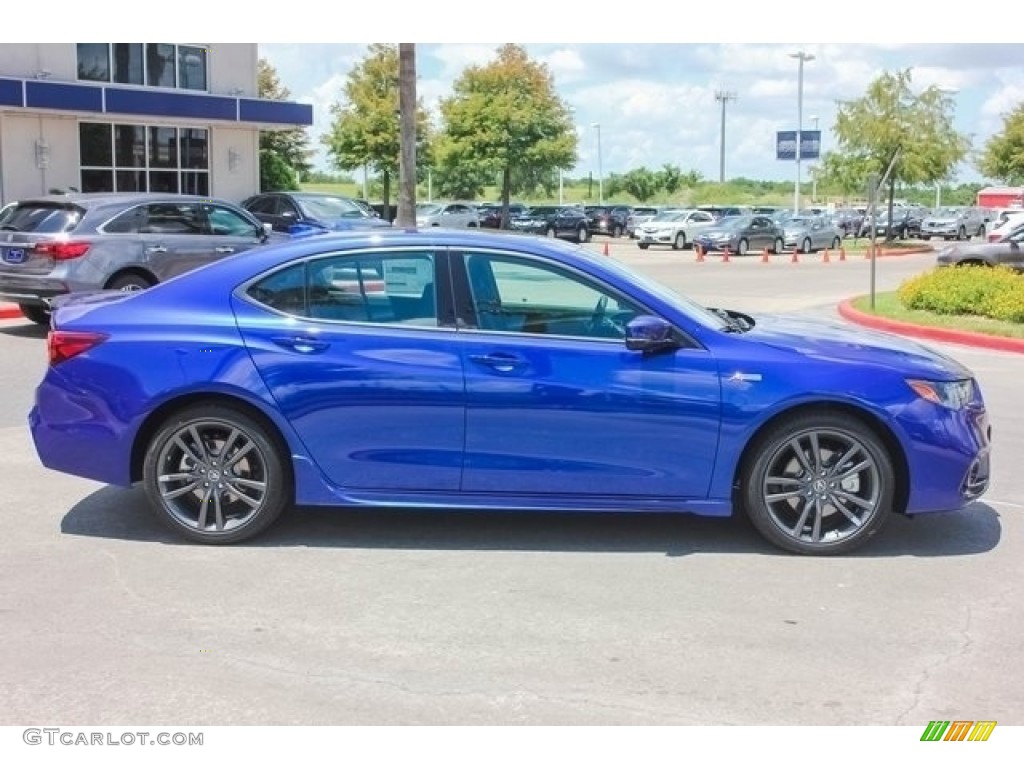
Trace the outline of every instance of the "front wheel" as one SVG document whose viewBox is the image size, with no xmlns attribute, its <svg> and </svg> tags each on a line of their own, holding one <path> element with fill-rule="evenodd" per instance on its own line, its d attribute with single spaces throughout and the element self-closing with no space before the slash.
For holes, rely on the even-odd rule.
<svg viewBox="0 0 1024 768">
<path fill-rule="evenodd" d="M 967 235 L 965 227 L 961 227 L 958 231 L 957 236 L 957 240 L 962 241 L 967 239 Z"/>
<path fill-rule="evenodd" d="M 612 234 L 612 238 L 617 238 L 621 237 L 622 233 L 622 228 L 617 225 L 613 227 Z"/>
<path fill-rule="evenodd" d="M 649 245 L 648 243 L 641 242 L 637 244 L 640 249 L 644 250 L 648 249 Z"/>
<path fill-rule="evenodd" d="M 780 238 L 776 238 L 773 245 L 773 254 L 781 254 L 783 251 L 785 246 L 784 241 Z"/>
<path fill-rule="evenodd" d="M 895 491 L 895 474 L 891 457 L 877 434 L 856 417 L 840 413 L 808 413 L 780 421 L 758 439 L 740 475 L 740 494 L 744 510 L 757 530 L 769 541 L 785 550 L 801 554 L 836 554 L 850 551 L 863 544 L 880 530 L 890 513 Z"/>
<path fill-rule="evenodd" d="M 40 325 L 49 325 L 51 316 L 50 311 L 43 307 L 35 305 L 20 304 L 19 308 L 24 317 L 34 323 Z"/>
<path fill-rule="evenodd" d="M 553 226 L 549 226 L 546 231 L 546 237 L 550 238 L 554 238 L 556 235 L 556 231 Z"/>
<path fill-rule="evenodd" d="M 147 495 L 159 519 L 172 530 L 188 539 L 207 544 L 228 544 L 250 538 L 265 530 L 289 504 L 290 480 L 282 455 L 266 428 L 249 416 L 234 408 L 217 405 L 195 405 L 179 412 L 168 420 L 149 442 L 144 461 L 144 484 Z"/>
<path fill-rule="evenodd" d="M 737 255 L 743 256 L 747 254 L 749 249 L 749 243 L 745 238 L 741 238 L 738 243 L 737 250 Z"/>
<path fill-rule="evenodd" d="M 835 237 L 832 242 L 831 248 L 834 250 L 839 250 L 842 244 L 840 237 Z"/>
<path fill-rule="evenodd" d="M 686 237 L 685 232 L 679 231 L 675 236 L 672 247 L 675 250 L 681 250 L 685 249 L 686 245 Z"/>
<path fill-rule="evenodd" d="M 810 238 L 805 238 L 801 245 L 800 251 L 805 254 L 810 253 L 812 245 Z"/>
<path fill-rule="evenodd" d="M 589 229 L 584 225 L 580 225 L 577 232 L 577 241 L 582 244 L 588 242 L 589 238 Z"/>
</svg>

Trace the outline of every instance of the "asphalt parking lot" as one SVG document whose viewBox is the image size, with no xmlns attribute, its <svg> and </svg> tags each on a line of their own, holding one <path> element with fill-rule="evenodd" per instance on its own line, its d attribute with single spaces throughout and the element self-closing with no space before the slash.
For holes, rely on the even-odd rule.
<svg viewBox="0 0 1024 768">
<path fill-rule="evenodd" d="M 994 480 L 988 495 L 965 512 L 891 521 L 875 541 L 852 556 L 822 559 L 800 558 L 771 549 L 743 521 L 645 515 L 540 515 L 322 511 L 294 513 L 255 542 L 220 549 L 193 545 L 166 534 L 147 510 L 143 494 L 52 473 L 39 465 L 24 420 L 45 364 L 44 333 L 25 321 L 0 320 L 0 512 L 6 529 L 0 547 L 0 719 L 5 724 L 511 724 L 926 724 L 931 720 L 982 719 L 1024 724 L 1024 620 L 1018 606 L 1024 574 L 1024 479 L 1017 469 L 1024 452 L 1024 413 L 1019 405 L 1024 356 L 943 344 L 941 348 L 974 369 L 988 401 L 994 432 Z M 779 256 L 697 262 L 692 251 L 646 250 L 622 239 L 609 244 L 610 254 L 709 304 L 753 311 L 792 311 L 838 323 L 837 301 L 868 290 L 869 261 Z M 933 255 L 881 258 L 876 265 L 880 291 L 932 265 Z"/>
</svg>

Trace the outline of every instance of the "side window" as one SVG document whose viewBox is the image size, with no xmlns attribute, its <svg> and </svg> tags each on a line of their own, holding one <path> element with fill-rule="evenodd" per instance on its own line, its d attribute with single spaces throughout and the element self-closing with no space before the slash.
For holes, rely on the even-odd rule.
<svg viewBox="0 0 1024 768">
<path fill-rule="evenodd" d="M 144 227 L 146 220 L 145 211 L 142 206 L 136 206 L 120 214 L 106 223 L 102 228 L 105 233 L 139 233 Z"/>
<path fill-rule="evenodd" d="M 208 219 L 210 232 L 215 235 L 244 237 L 249 236 L 254 237 L 258 234 L 253 224 L 234 211 L 220 206 L 212 205 L 205 205 L 204 209 Z"/>
<path fill-rule="evenodd" d="M 614 293 L 592 284 L 575 275 L 554 267 L 512 257 L 470 254 L 465 258 L 475 324 L 479 329 L 529 334 L 620 339 L 625 337 L 625 324 L 640 313 L 639 309 Z"/>
<path fill-rule="evenodd" d="M 284 313 L 302 316 L 306 315 L 305 264 L 298 264 L 272 274 L 250 287 L 247 292 L 250 297 L 260 303 Z"/>
<path fill-rule="evenodd" d="M 276 196 L 276 208 L 275 212 L 279 215 L 286 216 L 294 216 L 295 218 L 299 218 L 299 213 L 297 208 L 292 201 L 287 198 L 280 196 Z"/>
<path fill-rule="evenodd" d="M 273 214 L 275 206 L 274 197 L 262 197 L 250 202 L 246 207 L 249 211 L 255 214 Z"/>
<path fill-rule="evenodd" d="M 198 205 L 190 203 L 155 203 L 145 206 L 146 221 L 142 229 L 143 233 L 160 234 L 186 234 L 195 235 L 208 234 L 205 223 Z"/>
</svg>

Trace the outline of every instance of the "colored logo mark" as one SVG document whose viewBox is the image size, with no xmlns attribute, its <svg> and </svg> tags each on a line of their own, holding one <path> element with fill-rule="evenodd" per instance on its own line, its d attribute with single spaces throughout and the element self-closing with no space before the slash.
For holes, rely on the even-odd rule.
<svg viewBox="0 0 1024 768">
<path fill-rule="evenodd" d="M 930 721 L 921 737 L 920 741 L 987 741 L 997 723 L 996 721 Z"/>
</svg>

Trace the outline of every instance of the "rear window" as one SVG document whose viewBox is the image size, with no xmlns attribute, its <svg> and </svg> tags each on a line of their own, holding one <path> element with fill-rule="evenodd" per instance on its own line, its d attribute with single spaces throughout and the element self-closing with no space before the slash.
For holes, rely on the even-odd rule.
<svg viewBox="0 0 1024 768">
<path fill-rule="evenodd" d="M 26 202 L 28 203 L 15 203 L 0 211 L 0 230 L 32 233 L 51 234 L 69 232 L 78 224 L 85 211 L 77 206 Z"/>
</svg>

